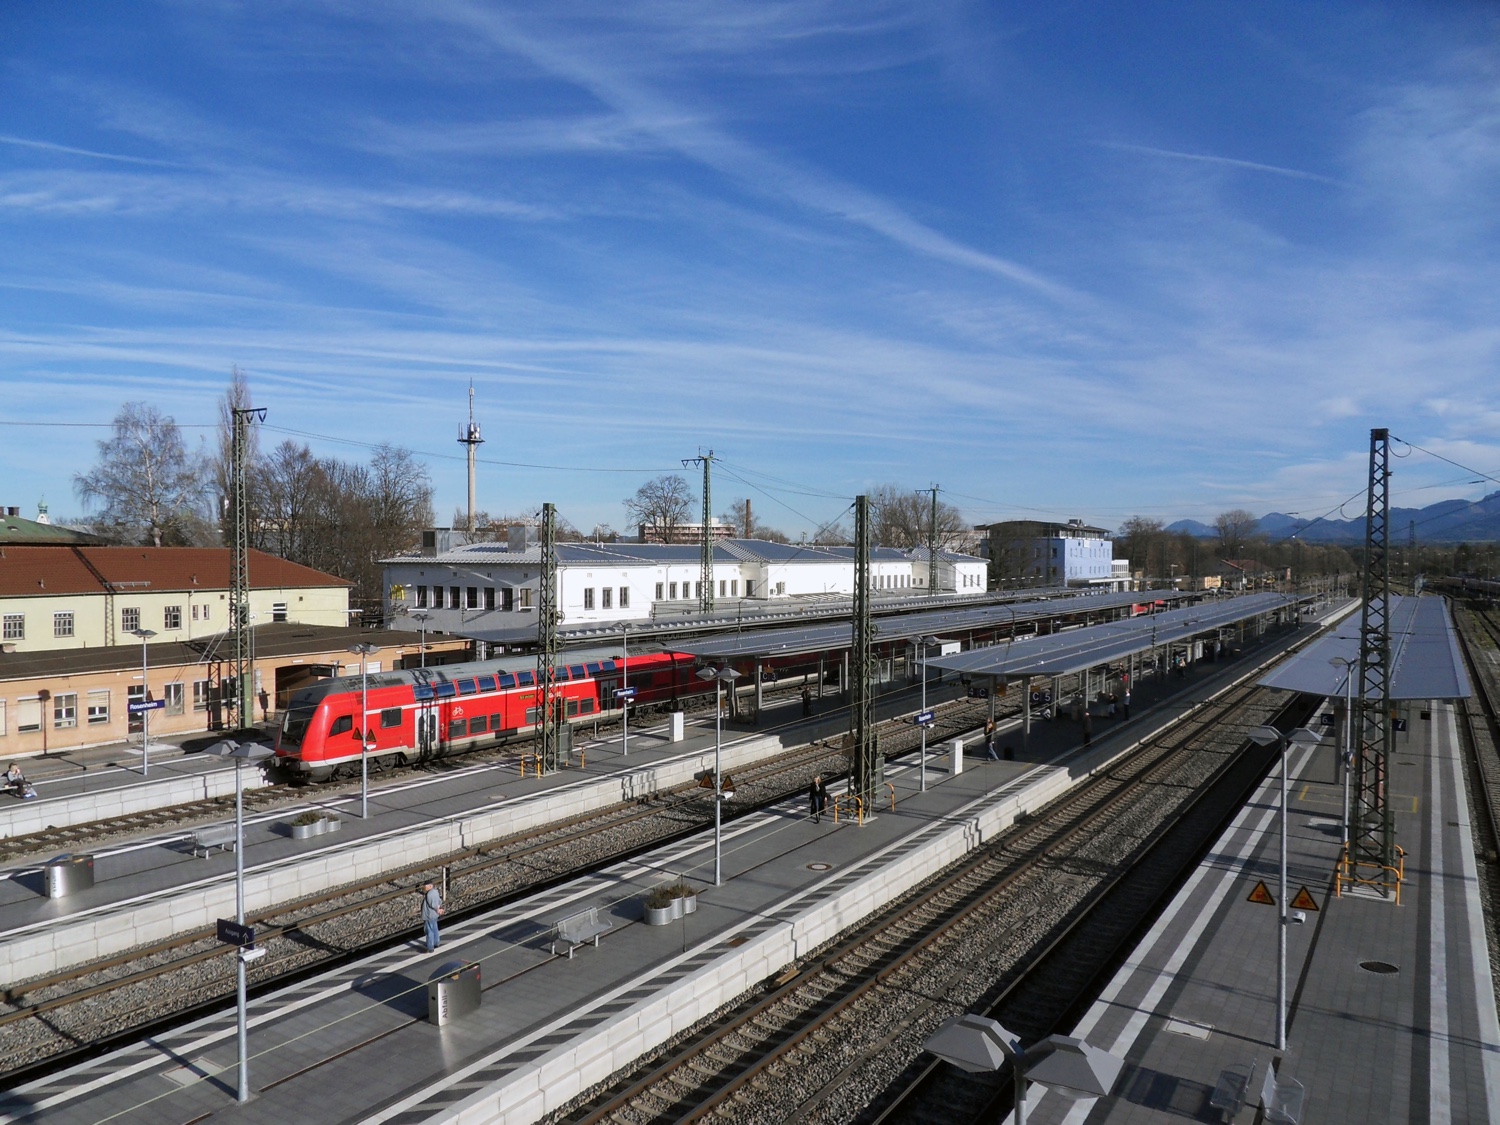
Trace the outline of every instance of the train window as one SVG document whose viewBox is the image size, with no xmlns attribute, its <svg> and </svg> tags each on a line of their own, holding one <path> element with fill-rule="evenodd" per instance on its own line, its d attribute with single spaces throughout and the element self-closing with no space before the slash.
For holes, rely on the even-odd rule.
<svg viewBox="0 0 1500 1125">
<path fill-rule="evenodd" d="M 529 725 L 534 725 L 539 721 L 540 711 L 540 707 L 532 707 L 527 709 L 526 714 L 526 723 Z"/>
<path fill-rule="evenodd" d="M 576 700 L 566 700 L 566 717 L 570 718 L 578 716 L 579 711 L 579 702 Z"/>
<path fill-rule="evenodd" d="M 429 685 L 423 684 L 413 684 L 414 700 L 421 701 L 431 700 L 434 696 L 433 688 Z"/>
<path fill-rule="evenodd" d="M 498 677 L 498 685 L 500 689 L 512 688 L 516 686 L 517 680 L 517 676 L 510 674 L 505 674 Z"/>
<path fill-rule="evenodd" d="M 591 699 L 584 699 L 579 702 L 579 713 L 583 715 L 593 714 L 595 708 L 595 702 Z"/>
<path fill-rule="evenodd" d="M 477 681 L 480 692 L 491 692 L 497 689 L 496 677 L 492 676 L 480 676 Z"/>
<path fill-rule="evenodd" d="M 568 670 L 569 674 L 572 679 L 583 679 L 587 677 L 587 669 L 582 665 L 576 666 L 569 666 Z"/>
<path fill-rule="evenodd" d="M 396 728 L 402 726 L 402 712 L 401 707 L 381 710 L 381 729 Z"/>
<path fill-rule="evenodd" d="M 477 682 L 472 679 L 456 681 L 455 685 L 459 694 L 464 695 L 468 695 L 475 694 L 478 689 Z"/>
<path fill-rule="evenodd" d="M 597 675 L 601 672 L 603 665 L 598 662 L 586 663 L 585 668 L 589 675 Z"/>
<path fill-rule="evenodd" d="M 558 666 L 552 669 L 554 682 L 565 682 L 570 678 L 567 668 L 563 666 Z"/>
<path fill-rule="evenodd" d="M 451 698 L 457 694 L 455 686 L 452 682 L 440 682 L 433 686 L 436 697 L 441 698 Z"/>
<path fill-rule="evenodd" d="M 534 684 L 535 678 L 532 672 L 527 671 L 516 674 L 516 683 L 521 686 L 528 686 Z"/>
<path fill-rule="evenodd" d="M 330 730 L 330 735 L 335 735 L 352 732 L 352 716 L 345 715 L 336 718 Z"/>
<path fill-rule="evenodd" d="M 486 716 L 481 715 L 471 718 L 468 723 L 468 733 L 472 735 L 484 733 L 488 725 Z"/>
<path fill-rule="evenodd" d="M 466 733 L 466 721 L 462 719 L 451 720 L 448 729 L 448 739 L 464 737 Z"/>
<path fill-rule="evenodd" d="M 498 713 L 489 716 L 489 725 L 491 730 L 495 732 L 502 730 L 502 715 Z"/>
</svg>

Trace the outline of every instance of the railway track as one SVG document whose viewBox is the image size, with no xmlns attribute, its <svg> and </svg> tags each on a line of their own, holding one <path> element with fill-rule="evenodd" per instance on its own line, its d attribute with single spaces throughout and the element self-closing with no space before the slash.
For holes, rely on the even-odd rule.
<svg viewBox="0 0 1500 1125">
<path fill-rule="evenodd" d="M 719 1015 L 649 1065 L 548 1120 L 553 1125 L 633 1125 L 638 1122 L 719 1120 L 842 1121 L 853 1119 L 959 1121 L 1004 1093 L 992 1080 L 960 1091 L 920 1068 L 920 1041 L 943 1019 L 959 1011 L 1000 1007 L 1026 1041 L 1050 1033 L 1075 1007 L 1242 803 L 1275 756 L 1246 743 L 1242 731 L 1279 711 L 1265 691 L 1241 686 L 1182 719 L 1171 731 L 1085 783 L 819 953 L 767 993 Z"/>
<path fill-rule="evenodd" d="M 1500 811 L 1500 747 L 1496 741 L 1496 733 L 1500 728 L 1500 710 L 1496 707 L 1500 694 L 1500 626 L 1486 609 L 1477 608 L 1460 612 L 1459 638 L 1474 693 L 1472 699 L 1459 702 L 1457 710 L 1466 751 L 1471 793 L 1476 807 L 1476 847 L 1494 882 L 1500 875 Z"/>
<path fill-rule="evenodd" d="M 267 955 L 252 967 L 252 984 L 264 989 L 410 938 L 416 932 L 414 891 L 428 876 L 446 879 L 450 918 L 460 919 L 698 831 L 712 818 L 712 803 L 697 786 L 688 783 L 643 802 L 624 803 L 445 857 L 441 862 L 416 865 L 248 916 Z M 0 1058 L 0 1077 L 8 1082 L 31 1077 L 100 1050 L 125 1037 L 160 1028 L 212 1008 L 234 992 L 233 950 L 205 929 L 36 980 L 7 985 L 0 1006 L 0 1032 L 8 1047 Z M 804 789 L 814 772 L 835 778 L 848 767 L 842 749 L 814 743 L 736 772 L 735 817 L 768 806 Z M 957 700 L 938 710 L 938 736 L 953 737 L 982 725 L 986 708 L 977 701 Z M 902 756 L 918 746 L 918 734 L 908 723 L 889 719 L 882 734 L 888 757 Z"/>
</svg>

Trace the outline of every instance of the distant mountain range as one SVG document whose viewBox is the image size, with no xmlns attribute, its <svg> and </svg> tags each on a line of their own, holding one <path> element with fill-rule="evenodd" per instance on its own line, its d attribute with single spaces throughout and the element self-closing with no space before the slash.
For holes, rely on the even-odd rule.
<svg viewBox="0 0 1500 1125">
<path fill-rule="evenodd" d="M 1477 501 L 1444 500 L 1422 508 L 1393 508 L 1389 516 L 1392 546 L 1405 545 L 1412 524 L 1419 544 L 1500 541 L 1500 492 L 1494 492 Z M 1351 520 L 1325 519 L 1317 522 L 1281 513 L 1268 513 L 1258 520 L 1255 533 L 1272 540 L 1288 539 L 1296 536 L 1308 542 L 1344 543 L 1364 541 L 1365 525 L 1363 517 Z M 1165 529 L 1175 533 L 1184 532 L 1198 538 L 1217 539 L 1217 532 L 1213 526 L 1194 520 L 1179 520 Z"/>
</svg>

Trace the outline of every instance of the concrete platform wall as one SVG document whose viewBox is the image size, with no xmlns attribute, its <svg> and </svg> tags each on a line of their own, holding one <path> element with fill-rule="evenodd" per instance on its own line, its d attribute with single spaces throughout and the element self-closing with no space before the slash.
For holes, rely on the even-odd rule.
<svg viewBox="0 0 1500 1125">
<path fill-rule="evenodd" d="M 0 812 L 0 837 L 10 837 L 38 832 L 50 827 L 61 828 L 219 797 L 232 796 L 235 790 L 233 769 L 188 776 L 176 776 L 63 797 L 25 801 L 8 801 Z M 244 770 L 244 789 L 262 788 L 266 783 L 260 769 Z"/>
</svg>

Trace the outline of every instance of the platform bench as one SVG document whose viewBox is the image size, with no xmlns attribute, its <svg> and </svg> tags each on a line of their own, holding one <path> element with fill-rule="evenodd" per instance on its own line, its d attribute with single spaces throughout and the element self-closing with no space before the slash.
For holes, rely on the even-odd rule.
<svg viewBox="0 0 1500 1125">
<path fill-rule="evenodd" d="M 191 838 L 191 846 L 192 854 L 197 855 L 201 849 L 204 858 L 208 857 L 210 850 L 216 847 L 226 850 L 232 849 L 235 845 L 236 833 L 234 824 L 210 825 L 193 831 Z"/>
<path fill-rule="evenodd" d="M 567 956 L 571 959 L 576 948 L 591 941 L 596 948 L 599 937 L 613 928 L 613 923 L 599 918 L 598 907 L 592 907 L 559 920 L 555 925 L 551 952 L 555 955 L 559 942 L 568 943 Z"/>
</svg>

